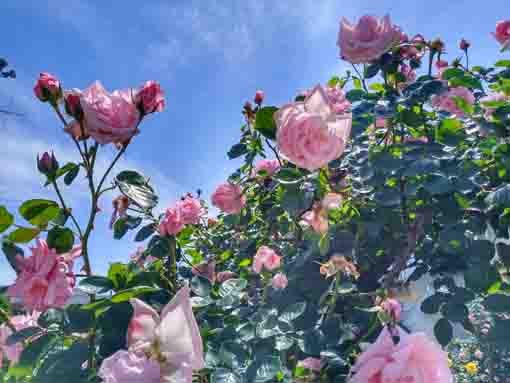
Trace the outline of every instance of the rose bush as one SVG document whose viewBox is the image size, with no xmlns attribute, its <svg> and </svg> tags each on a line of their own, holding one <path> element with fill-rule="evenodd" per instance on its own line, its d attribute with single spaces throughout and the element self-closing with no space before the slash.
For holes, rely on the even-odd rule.
<svg viewBox="0 0 510 383">
<path fill-rule="evenodd" d="M 253 102 L 244 103 L 241 136 L 228 152 L 229 159 L 242 159 L 239 166 L 211 195 L 211 204 L 220 210 L 213 219 L 203 196 L 187 194 L 170 206 L 158 206 L 158 198 L 147 176 L 126 169 L 109 178 L 119 158 L 135 145 L 142 121 L 165 108 L 164 92 L 156 82 L 150 80 L 137 90 L 107 92 L 98 81 L 86 90 L 66 89 L 57 77 L 44 73 L 36 83 L 35 94 L 52 108 L 77 149 L 77 161 L 60 165 L 57 153 L 39 155 L 36 167 L 56 193 L 57 200 L 35 199 L 22 202 L 17 215 L 0 206 L 0 228 L 3 251 L 17 276 L 0 301 L 0 351 L 5 360 L 0 369 L 5 382 L 122 382 L 207 383 L 338 382 L 451 383 L 455 377 L 487 382 L 505 381 L 507 373 L 499 367 L 510 346 L 510 298 L 508 294 L 510 259 L 510 174 L 508 170 L 510 147 L 510 60 L 502 58 L 491 67 L 469 66 L 469 42 L 459 42 L 464 58 L 445 61 L 446 48 L 440 39 L 430 40 L 420 35 L 410 38 L 386 17 L 363 16 L 357 24 L 341 22 L 338 40 L 342 58 L 353 64 L 353 71 L 295 96 L 294 101 L 281 107 L 265 105 L 272 95 L 257 90 Z M 129 263 L 113 263 L 104 277 L 91 268 L 89 246 L 100 201 L 112 189 L 121 194 L 112 201 L 112 235 L 117 241 L 133 230 L 137 249 Z M 92 200 L 88 221 L 79 222 L 64 196 L 82 171 Z M 106 173 L 93 177 L 102 144 L 114 143 L 118 152 Z M 461 331 L 478 348 L 464 356 L 453 339 Z M 494 36 L 505 49 L 508 45 L 508 21 L 498 22 Z M 430 331 L 417 328 L 416 312 L 434 322 Z M 35 241 L 31 255 L 25 256 L 22 245 Z M 84 264 L 81 272 L 73 269 L 77 259 Z"/>
</svg>

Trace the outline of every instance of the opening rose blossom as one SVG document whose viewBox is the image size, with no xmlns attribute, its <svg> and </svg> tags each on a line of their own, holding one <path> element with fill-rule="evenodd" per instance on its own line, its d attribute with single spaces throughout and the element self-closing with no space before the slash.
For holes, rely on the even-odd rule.
<svg viewBox="0 0 510 383">
<path fill-rule="evenodd" d="M 463 117 L 465 113 L 458 105 L 456 99 L 457 97 L 462 99 L 466 101 L 468 105 L 473 105 L 475 101 L 475 98 L 473 94 L 468 88 L 462 87 L 456 87 L 449 90 L 438 95 L 433 96 L 431 100 L 431 105 L 441 110 L 446 111 L 454 114 L 459 117 Z"/>
<path fill-rule="evenodd" d="M 509 48 L 510 44 L 510 20 L 503 20 L 505 21 L 501 21 L 497 22 L 496 27 L 496 31 L 492 33 L 492 34 L 497 41 L 502 45 L 502 50 L 505 50 Z"/>
<path fill-rule="evenodd" d="M 0 326 L 0 369 L 2 366 L 3 357 L 7 358 L 12 366 L 17 363 L 23 350 L 23 343 L 22 341 L 11 344 L 7 344 L 7 340 L 13 333 L 12 329 L 5 323 Z M 10 317 L 10 322 L 18 332 L 19 331 L 29 327 L 38 327 L 37 320 L 39 316 L 40 312 L 34 312 L 29 315 L 17 315 Z"/>
<path fill-rule="evenodd" d="M 135 102 L 138 107 L 144 115 L 156 112 L 160 112 L 164 110 L 165 104 L 164 92 L 161 88 L 159 83 L 152 80 L 150 80 L 145 82 L 143 86 L 136 92 Z"/>
<path fill-rule="evenodd" d="M 155 383 L 161 383 L 161 369 L 159 363 L 151 359 L 142 354 L 138 354 L 124 350 L 120 350 L 115 353 L 103 361 L 98 374 L 104 383 L 119 383 L 132 382 Z"/>
<path fill-rule="evenodd" d="M 288 284 L 288 280 L 285 274 L 281 273 L 276 273 L 278 274 L 274 275 L 271 281 L 271 286 L 276 290 L 282 290 L 286 288 Z"/>
<path fill-rule="evenodd" d="M 246 199 L 242 192 L 241 186 L 227 182 L 222 184 L 218 186 L 214 192 L 211 197 L 211 201 L 213 205 L 217 207 L 222 211 L 228 214 L 239 214 L 246 203 Z"/>
<path fill-rule="evenodd" d="M 401 305 L 397 300 L 392 298 L 388 298 L 383 301 L 380 305 L 381 309 L 394 321 L 399 321 L 400 319 L 402 309 Z"/>
<path fill-rule="evenodd" d="M 268 176 L 271 176 L 279 170 L 280 166 L 279 161 L 276 159 L 262 159 L 258 161 L 253 170 L 253 176 L 255 176 L 259 174 L 259 172 L 264 171 L 266 172 Z"/>
<path fill-rule="evenodd" d="M 48 102 L 55 104 L 62 96 L 62 91 L 60 83 L 58 79 L 54 76 L 46 72 L 42 72 L 39 77 L 34 87 L 34 92 L 36 96 L 40 101 L 44 102 Z"/>
<path fill-rule="evenodd" d="M 107 92 L 100 82 L 96 81 L 88 88 L 81 93 L 80 104 L 83 110 L 87 131 L 94 140 L 100 144 L 128 142 L 132 137 L 138 133 L 137 126 L 140 120 L 140 114 L 134 103 L 133 97 L 136 93 L 130 89 L 111 93 Z"/>
<path fill-rule="evenodd" d="M 184 223 L 181 216 L 179 209 L 175 208 L 168 208 L 165 212 L 165 214 L 159 225 L 159 230 L 161 235 L 165 236 L 170 235 L 175 235 L 179 233 L 184 227 Z"/>
<path fill-rule="evenodd" d="M 281 257 L 272 249 L 266 246 L 261 246 L 257 251 L 254 257 L 253 265 L 253 269 L 257 274 L 261 273 L 263 269 L 270 271 L 272 271 L 280 267 L 281 263 Z"/>
<path fill-rule="evenodd" d="M 49 308 L 61 308 L 72 295 L 75 282 L 75 277 L 72 271 L 74 260 L 81 255 L 81 246 L 75 246 L 69 253 L 59 254 L 53 249 L 50 249 L 44 240 L 39 239 L 31 250 L 32 254 L 28 257 L 17 256 L 16 261 L 18 267 L 20 271 L 13 285 L 8 288 L 7 293 L 11 298 L 20 299 L 28 310 L 44 311 Z"/>
<path fill-rule="evenodd" d="M 316 170 L 326 165 L 331 161 L 340 157 L 343 153 L 351 130 L 352 116 L 348 114 L 336 114 L 324 88 L 318 85 L 303 102 L 295 102 L 284 106 L 277 111 L 274 117 L 277 127 L 277 141 L 280 152 L 287 160 L 299 167 L 312 171 Z"/>
<path fill-rule="evenodd" d="M 400 383 L 404 382 L 423 383 L 453 383 L 453 377 L 448 365 L 448 354 L 442 350 L 438 344 L 431 340 L 423 333 L 408 334 L 396 327 L 391 334 L 386 326 L 375 342 L 368 347 L 357 359 L 351 370 L 351 377 L 348 383 Z M 401 341 L 395 344 L 392 335 L 396 331 Z"/>
<path fill-rule="evenodd" d="M 347 19 L 343 18 L 340 24 L 340 28 L 338 36 L 337 45 L 340 49 L 340 57 L 345 60 L 354 64 L 369 63 L 377 59 L 394 45 L 400 42 L 401 34 L 400 28 L 392 24 L 389 14 L 382 18 L 374 16 L 366 15 L 361 17 L 356 25 L 350 23 Z"/>
<path fill-rule="evenodd" d="M 200 200 L 189 195 L 177 202 L 176 207 L 179 211 L 181 219 L 184 224 L 198 224 L 202 215 L 203 211 L 202 206 Z"/>
</svg>

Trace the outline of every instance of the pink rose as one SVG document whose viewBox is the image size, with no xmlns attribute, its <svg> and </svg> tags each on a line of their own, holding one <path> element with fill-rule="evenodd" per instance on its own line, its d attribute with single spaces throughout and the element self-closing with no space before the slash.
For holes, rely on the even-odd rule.
<svg viewBox="0 0 510 383">
<path fill-rule="evenodd" d="M 143 354 L 138 354 L 124 350 L 119 350 L 103 361 L 99 370 L 98 375 L 104 383 L 128 383 L 132 382 L 157 383 L 161 383 L 161 372 L 160 365 L 156 361 L 149 359 Z"/>
<path fill-rule="evenodd" d="M 262 246 L 258 249 L 254 259 L 253 265 L 253 269 L 257 274 L 261 273 L 263 268 L 269 271 L 272 271 L 280 267 L 281 262 L 281 258 L 275 251 L 270 248 L 266 246 Z"/>
<path fill-rule="evenodd" d="M 176 205 L 176 209 L 178 209 L 181 217 L 182 222 L 185 224 L 198 224 L 202 215 L 203 211 L 201 203 L 198 199 L 190 196 L 186 196 L 183 200 L 178 201 Z"/>
<path fill-rule="evenodd" d="M 508 47 L 510 43 L 510 20 L 503 20 L 505 21 L 501 21 L 497 22 L 496 27 L 496 31 L 492 34 L 499 43 L 503 46 L 503 50 L 508 48 Z"/>
<path fill-rule="evenodd" d="M 236 273 L 229 271 L 223 271 L 218 273 L 216 279 L 218 283 L 222 283 L 225 282 L 225 281 L 236 277 L 237 275 Z"/>
<path fill-rule="evenodd" d="M 475 101 L 475 97 L 470 90 L 464 87 L 455 87 L 441 94 L 433 96 L 431 100 L 431 105 L 439 109 L 446 111 L 456 115 L 456 116 L 461 117 L 465 115 L 464 111 L 458 107 L 455 101 L 454 97 L 459 97 L 465 100 L 468 104 L 473 105 Z"/>
<path fill-rule="evenodd" d="M 138 299 L 130 299 L 134 310 L 127 336 L 129 350 L 135 352 L 147 352 L 154 349 L 157 344 L 158 360 L 162 360 L 161 367 L 163 381 L 173 382 L 192 383 L 192 370 L 199 370 L 205 367 L 203 355 L 203 346 L 198 325 L 193 314 L 189 293 L 189 286 L 182 287 L 168 304 L 164 307 L 160 315 L 148 305 Z"/>
<path fill-rule="evenodd" d="M 211 283 L 214 283 L 216 279 L 216 274 L 215 270 L 216 264 L 213 260 L 209 262 L 204 262 L 197 265 L 193 266 L 191 270 L 193 275 L 199 275 L 203 277 L 208 279 Z"/>
<path fill-rule="evenodd" d="M 4 355 L 9 360 L 11 365 L 17 363 L 23 350 L 23 343 L 19 342 L 14 344 L 6 345 L 7 339 L 13 332 L 10 327 L 5 323 L 0 326 L 0 369 L 2 366 L 2 362 Z M 10 323 L 14 326 L 17 331 L 30 327 L 36 327 L 38 318 L 40 313 L 34 312 L 30 315 L 18 315 L 10 317 Z"/>
<path fill-rule="evenodd" d="M 342 194 L 334 193 L 331 192 L 326 194 L 323 198 L 321 202 L 323 209 L 330 210 L 334 209 L 339 208 L 343 200 Z"/>
<path fill-rule="evenodd" d="M 255 94 L 254 101 L 256 104 L 261 105 L 264 99 L 265 94 L 264 93 L 262 90 L 257 90 Z"/>
<path fill-rule="evenodd" d="M 349 383 L 402 383 L 406 382 L 413 383 L 453 383 L 453 377 L 448 366 L 448 354 L 442 350 L 438 344 L 428 339 L 424 333 L 415 333 L 410 335 L 399 329 L 393 329 L 400 337 L 398 344 L 394 344 L 390 331 L 385 327 L 380 334 L 375 343 L 371 344 L 358 358 L 351 370 L 352 376 Z"/>
<path fill-rule="evenodd" d="M 113 143 L 123 143 L 128 142 L 132 137 L 138 133 L 137 126 L 140 120 L 140 115 L 133 101 L 133 90 L 115 91 L 111 94 L 106 91 L 99 81 L 96 81 L 82 93 L 80 101 L 83 111 L 88 133 L 100 144 Z"/>
<path fill-rule="evenodd" d="M 246 203 L 246 199 L 242 192 L 241 187 L 238 185 L 230 183 L 224 183 L 219 185 L 212 195 L 211 198 L 212 204 L 217 207 L 224 212 L 228 214 L 239 214 Z"/>
<path fill-rule="evenodd" d="M 76 246 L 68 253 L 62 254 L 58 254 L 54 249 L 50 249 L 44 240 L 37 240 L 37 246 L 31 249 L 32 255 L 26 258 L 19 256 L 16 259 L 20 272 L 17 276 L 15 283 L 8 288 L 7 293 L 11 298 L 20 299 L 28 310 L 32 310 L 43 311 L 49 308 L 59 308 L 63 307 L 68 299 L 72 294 L 75 281 L 75 277 L 72 271 L 74 259 L 81 255 L 81 246 Z"/>
<path fill-rule="evenodd" d="M 274 275 L 271 281 L 271 285 L 274 289 L 278 290 L 282 290 L 286 288 L 288 284 L 288 280 L 284 273 L 276 273 L 278 274 Z"/>
<path fill-rule="evenodd" d="M 484 353 L 480 350 L 476 350 L 474 353 L 475 358 L 480 360 L 483 359 L 484 355 Z"/>
<path fill-rule="evenodd" d="M 78 121 L 74 120 L 65 127 L 64 130 L 67 133 L 76 140 L 80 141 L 83 140 L 87 139 L 90 137 L 88 133 L 85 125 L 83 126 L 83 130 Z"/>
<path fill-rule="evenodd" d="M 480 99 L 480 105 L 485 112 L 484 115 L 486 119 L 489 119 L 496 110 L 498 108 L 484 106 L 484 103 L 489 102 L 510 102 L 510 97 L 505 95 L 504 93 L 493 93 Z"/>
<path fill-rule="evenodd" d="M 401 305 L 396 299 L 388 298 L 383 301 L 380 305 L 383 311 L 387 313 L 391 319 L 395 321 L 399 321 L 400 319 L 402 309 Z"/>
<path fill-rule="evenodd" d="M 159 83 L 155 81 L 151 80 L 150 81 L 146 81 L 144 85 L 139 89 L 135 97 L 135 102 L 139 107 L 142 110 L 143 114 L 149 114 L 155 112 L 160 112 L 164 110 L 165 104 L 164 92 L 161 88 Z"/>
<path fill-rule="evenodd" d="M 345 94 L 343 90 L 340 86 L 336 85 L 337 86 L 327 86 L 325 89 L 328 100 L 334 112 L 338 114 L 343 114 L 347 112 L 351 108 L 351 104 L 346 98 Z"/>
<path fill-rule="evenodd" d="M 319 169 L 343 154 L 351 130 L 352 116 L 348 114 L 340 115 L 335 112 L 324 89 L 319 84 L 303 102 L 297 102 L 281 107 L 274 117 L 278 128 L 277 133 L 277 140 L 279 149 L 284 157 L 292 163 L 300 167 L 311 171 Z"/>
<path fill-rule="evenodd" d="M 46 72 L 42 72 L 39 77 L 34 87 L 34 92 L 36 96 L 40 101 L 45 102 L 49 101 L 55 104 L 62 96 L 62 91 L 60 83 L 58 79 L 52 75 Z"/>
<path fill-rule="evenodd" d="M 324 234 L 328 232 L 329 225 L 328 220 L 328 214 L 326 210 L 322 208 L 321 204 L 316 203 L 312 209 L 303 214 L 301 224 L 305 226 L 309 226 L 316 232 L 320 234 Z"/>
<path fill-rule="evenodd" d="M 447 61 L 443 60 L 437 60 L 435 64 L 436 67 L 438 72 L 438 77 L 441 78 L 445 70 L 449 68 L 449 65 Z"/>
<path fill-rule="evenodd" d="M 253 171 L 253 176 L 257 176 L 260 171 L 265 171 L 269 177 L 270 176 L 271 176 L 279 170 L 280 166 L 279 161 L 276 159 L 262 159 L 257 162 Z"/>
<path fill-rule="evenodd" d="M 299 361 L 297 365 L 300 367 L 302 367 L 315 372 L 320 372 L 321 368 L 321 360 L 317 358 L 309 357 L 303 360 Z"/>
<path fill-rule="evenodd" d="M 180 210 L 175 208 L 168 208 L 165 213 L 165 215 L 161 221 L 159 225 L 159 230 L 161 235 L 165 236 L 178 234 L 184 227 L 184 222 L 183 222 L 180 214 Z"/>
<path fill-rule="evenodd" d="M 406 79 L 406 83 L 411 83 L 415 81 L 416 79 L 416 73 L 409 65 L 402 63 L 400 67 L 400 72 L 404 75 Z"/>
<path fill-rule="evenodd" d="M 382 18 L 366 15 L 361 17 L 356 25 L 351 24 L 347 19 L 343 18 L 340 24 L 340 28 L 338 36 L 337 45 L 340 49 L 340 54 L 341 58 L 353 64 L 368 63 L 377 59 L 383 54 L 390 50 L 392 46 L 399 42 L 401 37 L 401 32 L 399 28 L 391 23 L 391 19 L 388 15 Z"/>
</svg>

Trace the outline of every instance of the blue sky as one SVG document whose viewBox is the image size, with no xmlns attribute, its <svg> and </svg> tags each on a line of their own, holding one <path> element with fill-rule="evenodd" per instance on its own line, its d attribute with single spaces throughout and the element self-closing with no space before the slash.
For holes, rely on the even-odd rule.
<svg viewBox="0 0 510 383">
<path fill-rule="evenodd" d="M 283 0 L 277 1 L 255 0 L 177 0 L 157 1 L 111 0 L 2 0 L 0 7 L 0 34 L 4 40 L 0 53 L 17 71 L 18 79 L 0 81 L 0 105 L 24 114 L 22 118 L 0 117 L 0 203 L 14 210 L 22 200 L 42 195 L 51 196 L 41 185 L 41 178 L 36 174 L 35 153 L 53 149 L 62 163 L 73 159 L 72 146 L 48 107 L 34 99 L 31 88 L 40 71 L 47 71 L 59 77 L 65 87 L 84 88 L 98 78 L 109 90 L 137 86 L 147 79 L 158 79 L 167 93 L 167 110 L 144 121 L 120 168 L 136 168 L 152 178 L 162 198 L 162 209 L 177 199 L 182 193 L 200 188 L 208 195 L 237 165 L 227 160 L 226 151 L 238 138 L 238 128 L 242 121 L 240 112 L 242 104 L 259 88 L 265 90 L 267 103 L 279 105 L 291 99 L 296 93 L 345 70 L 348 66 L 339 60 L 336 42 L 339 20 L 343 16 L 353 20 L 366 13 L 377 15 L 390 14 L 393 21 L 411 36 L 418 32 L 429 38 L 440 36 L 446 41 L 449 61 L 460 54 L 457 47 L 459 39 L 464 37 L 473 43 L 471 63 L 488 64 L 498 58 L 498 46 L 490 35 L 497 21 L 510 16 L 500 12 L 508 8 L 507 0 L 490 0 L 484 3 L 467 0 L 430 1 L 406 0 Z M 110 262 L 126 260 L 137 246 L 131 241 L 113 241 L 106 225 L 112 208 L 109 195 L 100 202 L 103 210 L 92 239 L 93 265 L 96 272 L 104 272 Z M 64 191 L 79 216 L 83 215 L 87 201 L 83 187 L 70 187 Z M 9 283 L 13 275 L 4 259 L 0 258 L 0 284 Z M 100 165 L 104 167 L 115 150 L 105 146 L 100 153 L 106 158 Z"/>
</svg>

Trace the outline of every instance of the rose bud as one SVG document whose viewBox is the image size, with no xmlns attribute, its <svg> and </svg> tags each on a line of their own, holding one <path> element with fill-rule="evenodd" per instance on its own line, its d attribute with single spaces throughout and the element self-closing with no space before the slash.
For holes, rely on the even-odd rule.
<svg viewBox="0 0 510 383">
<path fill-rule="evenodd" d="M 263 91 L 261 90 L 257 90 L 255 94 L 254 101 L 257 105 L 261 105 L 264 99 L 264 95 L 265 95 Z"/>
<path fill-rule="evenodd" d="M 54 175 L 57 170 L 58 170 L 59 166 L 59 165 L 55 157 L 53 151 L 51 155 L 47 152 L 44 152 L 42 156 L 41 157 L 37 156 L 37 162 L 38 170 L 43 174 L 49 177 Z"/>
<path fill-rule="evenodd" d="M 72 89 L 74 90 L 64 92 L 64 104 L 66 113 L 74 118 L 80 122 L 83 118 L 83 110 L 80 103 L 81 93 L 78 89 Z"/>
<path fill-rule="evenodd" d="M 34 92 L 36 96 L 40 101 L 45 102 L 49 102 L 55 105 L 62 96 L 62 91 L 60 83 L 58 79 L 49 73 L 43 72 L 38 79 L 34 88 Z"/>
<path fill-rule="evenodd" d="M 444 48 L 444 44 L 442 40 L 439 38 L 437 38 L 430 43 L 430 48 L 438 52 L 442 52 Z"/>
<path fill-rule="evenodd" d="M 461 40 L 459 44 L 460 49 L 465 51 L 468 50 L 471 44 L 466 40 L 465 39 L 461 39 Z"/>
</svg>

